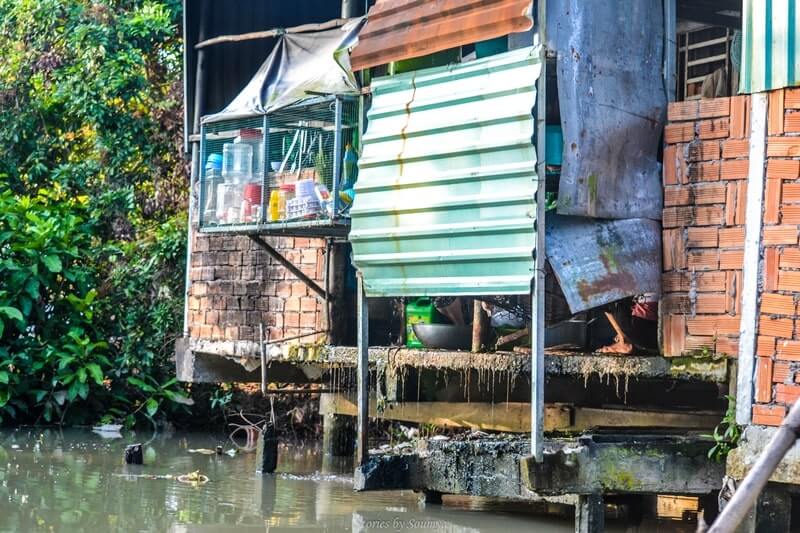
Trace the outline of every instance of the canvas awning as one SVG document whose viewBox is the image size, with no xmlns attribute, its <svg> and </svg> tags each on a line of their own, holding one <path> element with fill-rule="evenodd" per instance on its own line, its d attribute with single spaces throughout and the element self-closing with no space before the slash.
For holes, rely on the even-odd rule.
<svg viewBox="0 0 800 533">
<path fill-rule="evenodd" d="M 334 94 L 359 94 L 359 86 L 351 69 L 348 50 L 356 41 L 359 32 L 365 20 L 359 17 L 339 28 L 313 33 L 283 34 L 268 57 L 248 84 L 223 111 L 203 118 L 203 124 L 262 115 L 315 96 Z"/>
</svg>

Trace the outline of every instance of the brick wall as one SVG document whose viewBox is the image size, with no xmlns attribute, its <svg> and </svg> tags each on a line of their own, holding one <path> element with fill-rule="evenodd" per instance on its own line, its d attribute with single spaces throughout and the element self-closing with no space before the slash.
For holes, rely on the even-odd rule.
<svg viewBox="0 0 800 533">
<path fill-rule="evenodd" d="M 771 91 L 768 102 L 766 178 L 764 188 L 762 235 L 762 251 L 760 259 L 760 291 L 753 423 L 761 425 L 779 425 L 789 407 L 800 395 L 800 321 L 796 320 L 798 300 L 800 296 L 800 248 L 797 243 L 800 235 L 800 103 L 800 89 Z"/>
<path fill-rule="evenodd" d="M 735 356 L 738 352 L 739 319 L 744 237 L 744 221 L 749 149 L 749 97 L 740 97 L 670 103 L 665 134 L 664 160 L 663 265 L 661 312 L 662 345 L 665 357 L 707 352 Z"/>
<path fill-rule="evenodd" d="M 263 324 L 268 338 L 274 340 L 324 329 L 324 308 L 308 290 L 306 286 L 273 260 L 267 253 L 246 236 L 213 235 L 194 233 L 190 275 L 192 281 L 189 297 L 189 328 L 191 337 L 213 340 L 259 341 L 259 324 Z M 287 237 L 265 239 L 307 275 L 322 285 L 324 281 L 324 240 Z"/>
</svg>

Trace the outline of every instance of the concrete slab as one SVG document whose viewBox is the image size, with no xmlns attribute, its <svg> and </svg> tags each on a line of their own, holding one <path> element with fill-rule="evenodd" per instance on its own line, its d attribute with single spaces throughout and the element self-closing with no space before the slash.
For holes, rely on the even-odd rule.
<svg viewBox="0 0 800 533">
<path fill-rule="evenodd" d="M 728 378 L 728 362 L 724 359 L 665 358 L 660 356 L 617 356 L 600 354 L 550 351 L 545 355 L 545 371 L 548 376 L 575 376 L 587 379 L 594 374 L 603 378 L 613 376 L 617 379 L 638 378 L 692 380 L 726 384 Z M 180 381 L 199 382 L 231 381 L 260 382 L 260 359 L 258 343 L 247 341 L 211 341 L 199 339 L 180 339 L 176 344 L 176 365 Z M 459 371 L 471 370 L 520 375 L 530 374 L 531 355 L 509 352 L 483 353 L 414 349 L 402 347 L 371 347 L 369 351 L 370 365 L 380 368 L 414 367 L 420 369 Z M 357 359 L 356 347 L 287 344 L 266 346 L 270 368 L 297 367 L 306 381 L 320 379 L 325 370 L 332 368 L 355 368 Z M 286 383 L 292 379 L 281 379 Z"/>
<path fill-rule="evenodd" d="M 544 461 L 539 465 L 529 457 L 530 441 L 525 438 L 477 434 L 476 438 L 454 439 L 430 439 L 415 447 L 408 444 L 389 450 L 376 450 L 371 453 L 367 462 L 355 471 L 355 490 L 378 490 L 407 489 L 473 496 L 484 496 L 523 500 L 535 500 L 545 496 L 605 494 L 707 494 L 721 487 L 725 467 L 706 458 L 710 442 L 699 437 L 671 437 L 659 435 L 619 436 L 611 438 L 596 434 L 573 439 L 549 439 L 545 441 Z"/>
<path fill-rule="evenodd" d="M 618 433 L 586 435 L 572 440 L 553 440 L 549 442 L 542 462 L 538 463 L 528 456 L 521 461 L 522 480 L 527 488 L 540 494 L 661 494 L 704 495 L 721 488 L 724 466 L 709 459 L 707 453 L 714 443 L 710 439 L 698 436 L 675 436 L 655 434 L 643 435 L 629 435 Z"/>
<path fill-rule="evenodd" d="M 737 448 L 731 451 L 727 458 L 727 475 L 738 481 L 743 479 L 755 463 L 760 453 L 764 450 L 778 428 L 759 426 L 748 426 L 743 433 Z M 795 444 L 784 457 L 770 478 L 770 482 L 796 485 L 800 485 L 800 444 Z"/>
</svg>

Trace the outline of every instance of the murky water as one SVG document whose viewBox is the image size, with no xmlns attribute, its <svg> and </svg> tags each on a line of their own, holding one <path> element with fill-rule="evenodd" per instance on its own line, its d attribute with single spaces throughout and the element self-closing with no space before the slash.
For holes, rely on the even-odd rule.
<svg viewBox="0 0 800 533">
<path fill-rule="evenodd" d="M 505 533 L 539 531 L 574 532 L 572 520 L 534 516 L 522 508 L 508 513 L 509 506 L 468 499 L 426 507 L 413 492 L 353 493 L 350 461 L 325 461 L 316 448 L 282 448 L 278 473 L 264 476 L 255 474 L 255 455 L 243 452 L 233 457 L 188 452 L 192 449 L 214 449 L 216 445 L 233 448 L 224 437 L 205 434 L 158 435 L 145 448 L 145 467 L 123 465 L 123 451 L 126 443 L 146 441 L 150 436 L 126 434 L 123 438 L 107 439 L 89 431 L 20 429 L 0 431 L 0 531 L 111 532 L 168 531 L 172 532 L 259 531 L 437 531 L 460 532 L 501 531 Z M 199 470 L 210 479 L 203 485 L 186 484 L 170 478 L 151 476 L 176 476 Z M 667 525 L 648 528 L 648 532 L 676 530 Z M 626 531 L 621 525 L 608 530 Z"/>
</svg>

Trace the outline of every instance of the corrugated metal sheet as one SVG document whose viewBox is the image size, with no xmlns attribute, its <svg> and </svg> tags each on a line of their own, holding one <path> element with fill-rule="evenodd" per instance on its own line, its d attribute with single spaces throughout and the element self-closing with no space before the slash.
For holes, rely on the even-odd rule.
<svg viewBox="0 0 800 533">
<path fill-rule="evenodd" d="M 546 241 L 547 257 L 563 291 L 572 312 L 576 313 L 630 296 L 646 293 L 660 293 L 661 267 L 661 228 L 659 222 L 647 219 L 633 219 L 612 221 L 549 215 L 546 224 Z"/>
<path fill-rule="evenodd" d="M 536 153 L 531 141 L 534 128 L 535 83 L 541 71 L 537 49 L 530 47 L 451 67 L 436 68 L 373 80 L 373 94 L 352 215 L 351 235 L 355 263 L 363 275 L 368 296 L 523 294 L 529 292 L 533 266 L 536 177 L 535 171 Z"/>
<path fill-rule="evenodd" d="M 800 26 L 800 14 L 796 0 L 743 0 L 743 11 L 742 61 L 739 90 L 743 93 L 752 93 L 800 85 L 800 44 L 797 33 Z"/>
<path fill-rule="evenodd" d="M 359 42 L 353 50 L 351 58 L 353 70 L 358 70 L 395 61 L 426 55 L 462 45 L 481 41 L 513 33 L 529 30 L 533 24 L 531 12 L 532 0 L 378 0 L 368 13 L 368 23 L 359 36 Z"/>
</svg>

